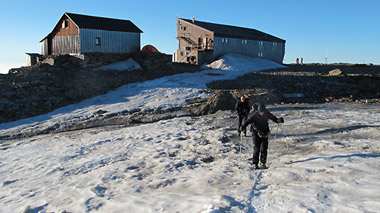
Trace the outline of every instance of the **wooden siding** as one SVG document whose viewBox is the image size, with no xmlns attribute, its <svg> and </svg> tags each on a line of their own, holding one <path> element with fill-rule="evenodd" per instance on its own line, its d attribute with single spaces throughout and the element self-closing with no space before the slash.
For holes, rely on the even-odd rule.
<svg viewBox="0 0 380 213">
<path fill-rule="evenodd" d="M 213 50 L 213 43 L 214 37 L 213 32 L 207 30 L 194 25 L 180 19 L 177 19 L 177 39 L 179 40 L 179 44 L 178 49 L 176 53 L 176 62 L 185 62 L 198 63 L 198 51 Z M 189 57 L 194 59 L 194 61 L 190 60 L 189 61 Z"/>
<path fill-rule="evenodd" d="M 46 38 L 40 42 L 41 44 L 41 55 L 47 55 L 49 54 L 48 47 L 49 49 L 48 44 L 48 38 Z"/>
<path fill-rule="evenodd" d="M 41 42 L 41 55 L 62 54 L 73 54 L 94 53 L 98 52 L 103 53 L 131 53 L 140 51 L 140 35 L 141 31 L 137 28 L 138 32 L 115 31 L 94 29 L 79 28 L 74 21 L 65 14 L 60 19 L 52 31 Z M 96 40 L 101 43 L 96 45 Z"/>
<path fill-rule="evenodd" d="M 97 52 L 102 53 L 131 53 L 140 51 L 140 33 L 110 31 L 89 29 L 80 29 L 80 49 L 81 53 L 93 53 Z M 95 45 L 96 38 L 100 38 L 100 45 Z"/>
<path fill-rule="evenodd" d="M 75 35 L 79 35 L 79 29 L 72 20 L 67 17 L 68 16 L 63 16 L 59 22 L 58 23 L 52 34 L 52 36 L 62 36 Z M 67 20 L 68 26 L 65 28 L 62 27 L 63 23 Z"/>
<path fill-rule="evenodd" d="M 68 35 L 66 36 L 55 36 L 52 40 L 52 54 L 80 54 L 80 45 L 79 35 Z"/>
</svg>

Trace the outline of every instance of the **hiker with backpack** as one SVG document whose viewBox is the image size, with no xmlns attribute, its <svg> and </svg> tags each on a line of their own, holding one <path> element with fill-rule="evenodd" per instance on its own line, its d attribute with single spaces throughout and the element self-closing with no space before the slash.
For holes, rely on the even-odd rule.
<svg viewBox="0 0 380 213">
<path fill-rule="evenodd" d="M 237 111 L 238 117 L 238 136 L 240 136 L 241 132 L 241 126 L 243 122 L 247 117 L 250 111 L 250 107 L 249 106 L 248 101 L 243 94 L 240 98 L 240 100 L 238 100 L 235 106 L 235 110 Z M 246 136 L 246 130 L 244 130 L 243 133 L 244 136 Z"/>
<path fill-rule="evenodd" d="M 284 123 L 284 119 L 282 117 L 278 118 L 271 113 L 266 109 L 265 105 L 261 103 L 258 106 L 257 112 L 251 113 L 248 117 L 243 123 L 240 128 L 241 131 L 245 131 L 246 128 L 250 123 L 253 129 L 252 136 L 253 145 L 254 143 L 253 159 L 252 161 L 254 169 L 262 168 L 263 169 L 267 168 L 266 165 L 267 156 L 268 142 L 268 136 L 270 135 L 270 131 L 268 123 L 269 119 L 276 123 Z M 258 166 L 260 161 L 260 167 Z"/>
</svg>

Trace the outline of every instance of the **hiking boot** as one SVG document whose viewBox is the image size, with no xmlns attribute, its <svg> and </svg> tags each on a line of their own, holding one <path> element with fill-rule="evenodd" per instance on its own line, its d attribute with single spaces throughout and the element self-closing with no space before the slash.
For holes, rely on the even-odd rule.
<svg viewBox="0 0 380 213">
<path fill-rule="evenodd" d="M 263 169 L 267 169 L 267 167 L 264 163 L 260 163 L 260 168 Z"/>
<path fill-rule="evenodd" d="M 254 163 L 253 162 L 253 167 L 255 170 L 259 169 L 258 165 Z"/>
</svg>

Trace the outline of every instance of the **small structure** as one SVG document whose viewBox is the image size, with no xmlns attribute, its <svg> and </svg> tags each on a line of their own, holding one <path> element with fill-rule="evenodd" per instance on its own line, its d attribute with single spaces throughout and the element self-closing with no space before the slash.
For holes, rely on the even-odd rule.
<svg viewBox="0 0 380 213">
<path fill-rule="evenodd" d="M 71 54 L 78 55 L 88 53 L 131 53 L 140 51 L 140 36 L 142 32 L 138 27 L 128 20 L 124 20 L 107 18 L 68 13 L 64 13 L 50 33 L 40 41 L 41 43 L 41 54 L 44 55 Z"/>
<path fill-rule="evenodd" d="M 260 57 L 272 60 L 282 64 L 285 51 L 285 40 L 276 37 L 260 31 L 253 29 L 239 27 L 198 21 L 193 18 L 192 20 L 180 18 L 177 18 L 177 38 L 179 41 L 179 46 L 177 51 L 174 56 L 174 61 L 177 62 L 199 64 L 208 63 L 227 53 L 235 53 L 255 57 Z"/>
<path fill-rule="evenodd" d="M 27 66 L 30 66 L 35 65 L 40 61 L 41 55 L 37 53 L 26 53 L 27 57 Z"/>
</svg>

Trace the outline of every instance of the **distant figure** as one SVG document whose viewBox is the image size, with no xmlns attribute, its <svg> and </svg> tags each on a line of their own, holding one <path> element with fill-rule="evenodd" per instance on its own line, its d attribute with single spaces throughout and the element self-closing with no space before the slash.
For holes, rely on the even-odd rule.
<svg viewBox="0 0 380 213">
<path fill-rule="evenodd" d="M 299 63 L 303 64 L 303 57 L 301 57 L 301 62 Z"/>
<path fill-rule="evenodd" d="M 299 64 L 299 58 L 296 58 L 296 64 Z"/>
<path fill-rule="evenodd" d="M 240 136 L 241 132 L 241 127 L 242 123 L 247 117 L 250 111 L 250 108 L 248 102 L 244 96 L 242 95 L 240 98 L 240 100 L 238 100 L 235 106 L 235 110 L 237 111 L 238 117 L 238 136 Z M 244 136 L 246 136 L 246 130 L 244 130 L 243 133 Z"/>
</svg>

